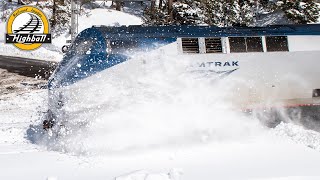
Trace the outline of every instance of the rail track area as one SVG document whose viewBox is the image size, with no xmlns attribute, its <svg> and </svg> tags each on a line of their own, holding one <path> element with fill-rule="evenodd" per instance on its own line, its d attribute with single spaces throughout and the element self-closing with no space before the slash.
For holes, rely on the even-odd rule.
<svg viewBox="0 0 320 180">
<path fill-rule="evenodd" d="M 48 79 L 51 74 L 55 68 L 57 63 L 53 62 L 40 60 L 25 58 L 18 57 L 4 56 L 0 56 L 0 67 L 1 69 L 5 69 L 9 72 L 16 73 L 20 75 L 30 77 L 42 79 Z"/>
<path fill-rule="evenodd" d="M 13 95 L 17 95 L 22 94 L 31 90 L 44 89 L 47 85 L 47 80 L 54 69 L 56 65 L 54 62 L 43 61 L 39 60 L 25 58 L 5 56 L 0 56 L 0 100 L 11 99 Z"/>
</svg>

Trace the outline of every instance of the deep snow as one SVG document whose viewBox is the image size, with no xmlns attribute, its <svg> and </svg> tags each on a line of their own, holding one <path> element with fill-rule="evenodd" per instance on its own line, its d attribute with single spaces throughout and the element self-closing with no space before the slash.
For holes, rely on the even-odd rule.
<svg viewBox="0 0 320 180">
<path fill-rule="evenodd" d="M 114 76 L 105 79 L 104 88 L 108 88 L 108 93 L 97 92 L 92 95 L 91 103 L 101 103 L 101 107 L 97 116 L 93 116 L 87 126 L 76 129 L 66 136 L 60 136 L 54 139 L 48 133 L 41 129 L 41 117 L 46 113 L 47 90 L 34 90 L 21 94 L 11 94 L 11 98 L 0 101 L 0 118 L 1 122 L 0 131 L 0 179 L 78 179 L 89 179 L 152 180 L 237 179 L 261 179 L 265 180 L 276 179 L 316 179 L 320 178 L 318 163 L 320 159 L 320 134 L 293 124 L 281 124 L 273 129 L 268 129 L 260 124 L 258 120 L 228 108 L 228 104 L 220 102 L 221 90 L 203 79 L 199 81 L 184 75 L 178 76 L 178 64 L 166 64 L 173 61 L 165 57 L 156 55 L 143 72 L 136 74 L 134 80 L 125 74 L 121 74 L 121 68 L 113 68 Z M 86 114 L 79 109 L 69 121 L 77 121 L 81 116 Z M 99 79 L 91 78 L 93 84 Z M 89 93 L 96 87 L 86 89 Z M 91 104 L 85 104 L 89 109 Z"/>
<path fill-rule="evenodd" d="M 72 152 L 64 152 L 50 151 L 50 145 L 44 146 L 30 143 L 31 135 L 29 125 L 39 125 L 39 117 L 45 109 L 46 90 L 39 90 L 17 96 L 8 101 L 0 101 L 1 114 L 0 149 L 0 179 L 46 179 L 47 177 L 59 179 L 113 179 L 119 176 L 123 179 L 134 180 L 146 179 L 150 180 L 181 179 L 185 180 L 202 179 L 288 179 L 318 179 L 320 175 L 318 168 L 318 163 L 320 159 L 319 144 L 320 134 L 291 124 L 282 124 L 274 129 L 265 129 L 256 125 L 242 129 L 245 131 L 227 134 L 222 131 L 230 132 L 227 127 L 216 132 L 215 136 L 224 138 L 211 140 L 201 139 L 196 143 L 191 142 L 176 142 L 172 145 L 164 144 L 157 147 L 144 147 L 139 143 L 135 149 L 129 149 L 121 151 L 104 149 L 106 152 L 96 152 L 90 155 L 71 155 Z M 228 126 L 233 129 L 240 124 L 227 124 L 226 121 L 237 122 L 237 117 L 228 120 L 223 114 L 219 119 L 220 126 Z M 90 138 L 96 145 L 100 143 L 105 144 L 104 139 Z M 148 133 L 141 127 L 146 136 L 155 136 Z M 127 133 L 117 128 L 118 133 Z M 255 133 L 248 136 L 247 130 Z M 135 139 L 136 134 L 132 133 L 131 137 Z M 84 133 L 83 138 L 89 138 Z M 126 141 L 120 141 L 124 146 Z M 130 137 L 127 142 L 132 143 Z M 108 132 L 103 132 L 106 137 Z M 161 136 L 167 137 L 166 133 Z"/>
<path fill-rule="evenodd" d="M 220 103 L 224 108 L 218 109 L 214 100 L 219 100 L 214 93 L 220 90 L 207 85 L 192 81 L 183 76 L 171 79 L 176 75 L 173 66 L 154 66 L 150 65 L 146 76 L 140 76 L 138 84 L 130 84 L 122 87 L 113 80 L 110 87 L 113 93 L 108 98 L 115 101 L 110 103 L 112 108 L 101 109 L 101 115 L 97 119 L 93 118 L 91 123 L 85 128 L 73 133 L 67 137 L 59 137 L 56 141 L 51 139 L 45 131 L 41 130 L 41 120 L 47 109 L 47 90 L 32 90 L 21 93 L 12 93 L 6 96 L 0 95 L 0 179 L 10 179 L 14 180 L 27 179 L 37 180 L 52 179 L 86 179 L 151 180 L 238 179 L 282 180 L 313 179 L 320 179 L 320 172 L 318 166 L 320 159 L 320 134 L 314 131 L 306 130 L 299 126 L 292 124 L 281 124 L 274 129 L 268 129 L 262 126 L 256 119 L 231 110 L 225 105 Z M 95 9 L 90 17 L 81 17 L 80 22 L 87 25 L 100 24 L 113 25 L 117 23 L 126 25 L 142 23 L 140 18 L 106 9 Z M 45 57 L 51 56 L 47 51 L 42 55 L 33 54 L 27 54 L 21 53 L 21 55 Z M 15 55 L 14 47 L 1 51 Z M 55 40 L 57 47 L 64 43 L 65 38 Z M 107 97 L 99 96 L 95 100 L 105 101 Z M 98 14 L 104 14 L 103 18 L 97 19 Z M 9 47 L 1 45 L 2 49 Z"/>
</svg>

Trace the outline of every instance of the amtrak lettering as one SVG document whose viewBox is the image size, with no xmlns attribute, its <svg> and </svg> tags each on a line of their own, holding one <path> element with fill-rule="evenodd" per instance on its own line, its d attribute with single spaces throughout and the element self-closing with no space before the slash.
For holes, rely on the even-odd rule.
<svg viewBox="0 0 320 180">
<path fill-rule="evenodd" d="M 240 62 L 236 61 L 226 61 L 224 62 L 216 61 L 214 62 L 206 62 L 198 63 L 198 67 L 238 67 L 239 65 L 238 63 Z"/>
</svg>

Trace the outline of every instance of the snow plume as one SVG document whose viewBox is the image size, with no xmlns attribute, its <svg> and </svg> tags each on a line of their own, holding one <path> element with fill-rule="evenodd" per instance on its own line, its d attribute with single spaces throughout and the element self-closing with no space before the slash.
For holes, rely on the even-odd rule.
<svg viewBox="0 0 320 180">
<path fill-rule="evenodd" d="M 195 145 L 211 143 L 222 143 L 251 141 L 252 137 L 256 138 L 265 133 L 266 128 L 260 124 L 260 119 L 265 123 L 273 123 L 277 115 L 287 122 L 294 122 L 298 124 L 307 120 L 302 117 L 299 109 L 293 109 L 288 112 L 284 109 L 277 108 L 275 114 L 271 111 L 271 115 L 267 113 L 258 114 L 254 112 L 252 116 L 248 116 L 241 112 L 241 108 L 233 106 L 229 101 L 233 102 L 240 98 L 230 98 L 235 95 L 232 79 L 228 77 L 218 81 L 222 77 L 216 76 L 204 76 L 200 73 L 186 71 L 187 62 L 160 51 L 147 54 L 136 55 L 130 60 L 87 78 L 63 89 L 64 103 L 61 121 L 62 126 L 57 126 L 49 133 L 41 130 L 36 133 L 33 142 L 44 145 L 50 149 L 77 155 L 96 155 L 127 152 L 139 150 L 159 148 L 188 147 Z M 246 80 L 236 82 L 244 84 Z M 280 123 L 276 121 L 272 128 Z M 286 126 L 289 131 L 291 126 Z"/>
<path fill-rule="evenodd" d="M 299 144 L 302 144 L 310 148 L 320 151 L 320 135 L 318 132 L 310 130 L 307 130 L 300 126 L 290 123 L 284 123 L 282 122 L 273 130 L 272 131 L 275 135 L 290 139 L 295 142 Z"/>
<path fill-rule="evenodd" d="M 246 116 L 239 112 L 231 110 L 231 106 L 223 100 L 227 96 L 229 86 L 217 83 L 212 79 L 202 77 L 197 74 L 184 73 L 186 68 L 179 59 L 159 53 L 154 53 L 147 56 L 141 55 L 136 57 L 132 60 L 95 75 L 73 86 L 65 105 L 65 133 L 60 133 L 57 141 L 48 144 L 48 147 L 57 150 L 64 151 L 74 154 L 96 154 L 128 151 L 142 149 L 171 147 L 214 142 L 238 141 L 247 140 L 263 131 L 263 127 L 257 121 Z"/>
</svg>

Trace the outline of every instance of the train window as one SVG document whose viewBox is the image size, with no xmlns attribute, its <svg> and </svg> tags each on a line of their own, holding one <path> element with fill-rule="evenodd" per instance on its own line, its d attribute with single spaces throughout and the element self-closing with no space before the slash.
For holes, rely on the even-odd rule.
<svg viewBox="0 0 320 180">
<path fill-rule="evenodd" d="M 246 40 L 247 48 L 247 52 L 263 52 L 262 39 L 261 37 L 247 37 Z"/>
<path fill-rule="evenodd" d="M 183 53 L 199 53 L 199 43 L 198 38 L 183 38 L 181 39 L 182 41 L 182 47 Z"/>
<path fill-rule="evenodd" d="M 268 36 L 267 35 L 266 40 L 267 51 L 271 52 L 278 51 L 289 51 L 288 47 L 288 43 L 287 36 Z"/>
<path fill-rule="evenodd" d="M 222 51 L 222 47 L 221 38 L 205 38 L 206 52 L 207 53 L 221 53 Z"/>
<path fill-rule="evenodd" d="M 230 48 L 230 52 L 247 52 L 246 43 L 245 37 L 229 37 Z"/>
</svg>

